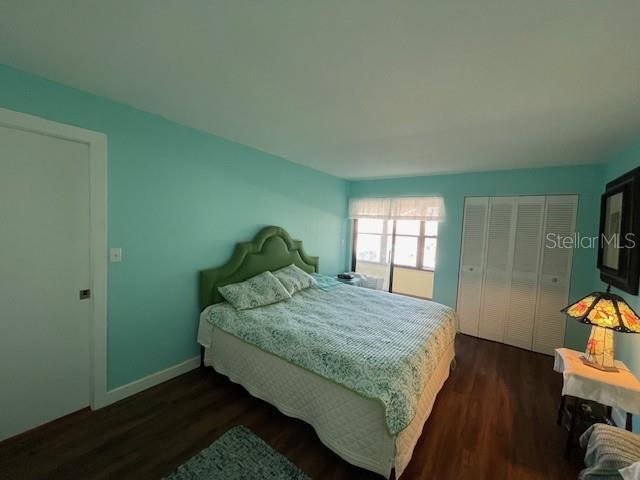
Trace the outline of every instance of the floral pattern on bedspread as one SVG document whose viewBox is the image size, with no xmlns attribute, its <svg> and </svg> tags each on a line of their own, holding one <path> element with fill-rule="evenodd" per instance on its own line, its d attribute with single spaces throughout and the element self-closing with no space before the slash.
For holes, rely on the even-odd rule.
<svg viewBox="0 0 640 480">
<path fill-rule="evenodd" d="M 449 307 L 434 302 L 351 286 L 342 285 L 327 291 L 316 288 L 307 289 L 294 295 L 290 301 L 239 312 L 227 303 L 214 304 L 205 312 L 207 320 L 217 327 L 245 341 L 348 388 L 363 396 L 380 401 L 384 407 L 388 430 L 393 435 L 403 430 L 412 420 L 425 383 L 431 376 L 440 357 L 455 338 L 456 313 Z"/>
</svg>

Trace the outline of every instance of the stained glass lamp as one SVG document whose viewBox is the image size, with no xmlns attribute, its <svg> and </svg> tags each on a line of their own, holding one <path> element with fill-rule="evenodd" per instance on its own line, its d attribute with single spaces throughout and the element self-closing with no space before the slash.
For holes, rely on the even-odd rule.
<svg viewBox="0 0 640 480">
<path fill-rule="evenodd" d="M 585 324 L 592 325 L 592 329 L 585 353 L 581 358 L 584 363 L 592 367 L 605 371 L 618 371 L 615 365 L 614 356 L 615 351 L 613 332 L 632 333 L 640 333 L 640 318 L 621 296 L 610 293 L 610 285 L 605 292 L 593 292 L 563 309 L 562 312 L 575 319 Z"/>
</svg>

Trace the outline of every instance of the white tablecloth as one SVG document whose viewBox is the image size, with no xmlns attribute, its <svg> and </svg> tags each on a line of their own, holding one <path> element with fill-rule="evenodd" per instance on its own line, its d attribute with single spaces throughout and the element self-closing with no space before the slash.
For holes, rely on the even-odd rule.
<svg viewBox="0 0 640 480">
<path fill-rule="evenodd" d="M 583 353 L 564 348 L 555 349 L 554 370 L 563 374 L 564 379 L 562 395 L 568 395 L 595 401 L 601 404 L 617 408 L 636 415 L 640 415 L 640 382 L 629 370 L 623 362 L 616 361 L 616 366 L 621 371 L 617 372 L 607 372 L 585 365 L 580 358 Z"/>
</svg>

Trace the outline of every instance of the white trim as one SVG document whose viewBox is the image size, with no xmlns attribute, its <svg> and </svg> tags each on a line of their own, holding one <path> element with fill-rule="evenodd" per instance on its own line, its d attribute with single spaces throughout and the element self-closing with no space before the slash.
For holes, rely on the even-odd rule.
<svg viewBox="0 0 640 480">
<path fill-rule="evenodd" d="M 178 364 L 147 376 L 107 392 L 106 401 L 108 405 L 152 387 L 195 369 L 200 367 L 200 356 L 197 356 Z"/>
<path fill-rule="evenodd" d="M 89 148 L 90 176 L 90 227 L 91 231 L 90 248 L 90 287 L 92 291 L 91 386 L 91 408 L 96 409 L 107 405 L 107 252 L 107 136 L 101 133 L 63 124 L 26 114 L 0 108 L 0 126 L 4 126 L 86 144 Z"/>
</svg>

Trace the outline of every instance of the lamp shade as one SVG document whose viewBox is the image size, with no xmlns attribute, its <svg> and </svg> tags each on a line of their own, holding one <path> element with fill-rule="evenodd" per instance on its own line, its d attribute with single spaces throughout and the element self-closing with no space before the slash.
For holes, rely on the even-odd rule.
<svg viewBox="0 0 640 480">
<path fill-rule="evenodd" d="M 608 288 L 607 292 L 593 292 L 563 309 L 562 312 L 574 318 L 583 323 L 610 329 L 618 332 L 629 333 L 640 333 L 640 318 L 630 306 L 625 301 L 622 297 L 611 293 Z"/>
</svg>

